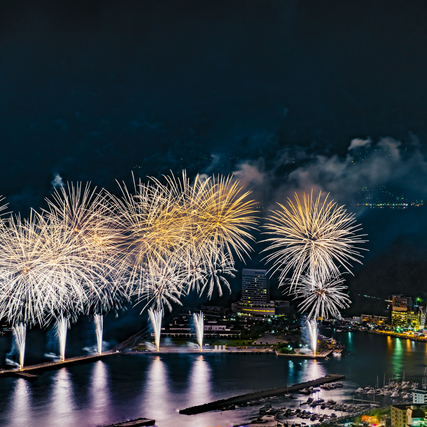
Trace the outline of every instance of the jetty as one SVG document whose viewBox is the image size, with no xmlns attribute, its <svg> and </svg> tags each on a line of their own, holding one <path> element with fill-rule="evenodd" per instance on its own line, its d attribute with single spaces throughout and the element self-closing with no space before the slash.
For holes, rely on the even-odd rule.
<svg viewBox="0 0 427 427">
<path fill-rule="evenodd" d="M 94 354 L 74 357 L 65 359 L 64 361 L 60 360 L 53 361 L 37 364 L 26 366 L 22 368 L 8 369 L 0 370 L 0 377 L 11 376 L 17 376 L 25 379 L 32 380 L 37 378 L 37 373 L 47 370 L 55 369 L 59 369 L 63 367 L 77 364 L 94 362 L 94 361 L 108 357 L 117 356 L 119 352 L 110 350 L 99 354 Z"/>
<path fill-rule="evenodd" d="M 154 426 L 156 420 L 144 418 L 136 418 L 138 419 L 130 420 L 113 424 L 104 427 L 125 427 Z"/>
<path fill-rule="evenodd" d="M 326 383 L 338 381 L 345 378 L 345 375 L 334 374 L 330 374 L 323 377 L 302 383 L 301 383 L 290 386 L 280 387 L 272 389 L 240 395 L 203 404 L 179 410 L 179 414 L 192 415 L 202 413 L 214 410 L 222 410 L 234 408 L 235 405 L 244 404 L 250 401 L 263 398 L 280 395 L 287 393 L 297 392 L 308 387 L 316 387 Z"/>
</svg>

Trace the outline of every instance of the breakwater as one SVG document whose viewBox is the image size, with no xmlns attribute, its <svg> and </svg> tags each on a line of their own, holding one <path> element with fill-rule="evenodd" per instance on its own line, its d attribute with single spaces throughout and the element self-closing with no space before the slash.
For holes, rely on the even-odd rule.
<svg viewBox="0 0 427 427">
<path fill-rule="evenodd" d="M 35 379 L 37 372 L 53 369 L 59 369 L 63 367 L 82 363 L 86 363 L 93 362 L 97 360 L 102 359 L 107 357 L 116 356 L 121 353 L 115 351 L 107 351 L 101 354 L 95 354 L 80 356 L 59 361 L 44 362 L 44 363 L 26 366 L 21 369 L 18 368 L 14 369 L 0 370 L 0 377 L 9 376 L 16 376 L 21 377 L 27 379 Z"/>
<path fill-rule="evenodd" d="M 240 395 L 203 404 L 183 409 L 179 411 L 180 414 L 191 415 L 197 414 L 214 410 L 218 410 L 225 409 L 237 404 L 243 404 L 249 401 L 288 393 L 297 392 L 307 387 L 316 387 L 326 383 L 338 381 L 345 378 L 345 375 L 334 374 L 330 374 L 323 377 L 287 387 L 280 387 L 272 389 Z"/>
</svg>

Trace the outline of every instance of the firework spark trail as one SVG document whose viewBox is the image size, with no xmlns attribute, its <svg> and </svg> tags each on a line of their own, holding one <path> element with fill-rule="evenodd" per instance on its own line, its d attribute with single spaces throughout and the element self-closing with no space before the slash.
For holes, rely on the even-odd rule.
<svg viewBox="0 0 427 427">
<path fill-rule="evenodd" d="M 161 326 L 163 315 L 163 310 L 159 309 L 153 309 L 151 306 L 148 310 L 149 317 L 151 321 L 154 333 L 156 349 L 159 351 L 160 344 Z"/>
<path fill-rule="evenodd" d="M 272 216 L 267 221 L 266 234 L 275 236 L 264 241 L 271 244 L 263 251 L 272 251 L 264 260 L 274 263 L 269 272 L 274 273 L 281 269 L 279 279 L 283 284 L 288 273 L 292 271 L 291 288 L 295 286 L 302 274 L 307 273 L 311 275 L 322 276 L 332 275 L 339 276 L 339 267 L 341 266 L 350 273 L 351 262 L 361 262 L 359 258 L 361 257 L 360 251 L 365 249 L 355 246 L 367 242 L 362 238 L 366 235 L 358 234 L 362 228 L 356 222 L 355 215 L 347 213 L 343 206 L 338 206 L 336 202 L 328 200 L 328 194 L 322 202 L 321 193 L 314 199 L 312 191 L 310 195 L 304 194 L 302 202 L 295 193 L 295 203 L 288 199 L 288 207 L 279 204 L 280 209 L 273 212 Z"/>
<path fill-rule="evenodd" d="M 13 325 L 12 329 L 13 335 L 15 339 L 15 342 L 19 352 L 19 367 L 21 370 L 24 366 L 25 351 L 26 343 L 26 325 L 22 323 L 18 323 L 18 324 Z"/>
<path fill-rule="evenodd" d="M 201 351 L 203 351 L 203 346 L 204 326 L 204 319 L 203 312 L 199 312 L 201 313 L 193 313 L 193 315 L 196 331 L 197 341 L 199 345 Z"/>
</svg>

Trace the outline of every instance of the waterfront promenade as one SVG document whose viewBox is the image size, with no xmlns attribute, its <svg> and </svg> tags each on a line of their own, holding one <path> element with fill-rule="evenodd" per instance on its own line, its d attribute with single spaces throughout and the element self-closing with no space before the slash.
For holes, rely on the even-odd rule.
<svg viewBox="0 0 427 427">
<path fill-rule="evenodd" d="M 297 392 L 308 387 L 316 387 L 326 383 L 338 381 L 345 378 L 345 375 L 334 374 L 330 374 L 323 377 L 302 383 L 291 385 L 293 386 L 280 387 L 272 389 L 240 395 L 225 399 L 218 400 L 204 404 L 183 409 L 179 411 L 180 414 L 191 415 L 197 414 L 214 410 L 224 410 L 239 404 L 244 404 L 252 400 L 254 400 L 289 393 Z"/>
</svg>

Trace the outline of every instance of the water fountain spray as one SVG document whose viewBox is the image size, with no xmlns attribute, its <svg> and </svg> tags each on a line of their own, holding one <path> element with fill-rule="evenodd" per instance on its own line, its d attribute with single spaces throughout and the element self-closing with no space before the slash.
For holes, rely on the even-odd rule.
<svg viewBox="0 0 427 427">
<path fill-rule="evenodd" d="M 307 322 L 310 338 L 310 342 L 312 351 L 313 351 L 313 355 L 315 355 L 317 350 L 317 338 L 318 336 L 317 323 L 316 319 L 308 319 Z"/>
<path fill-rule="evenodd" d="M 161 330 L 161 326 L 163 315 L 163 310 L 154 310 L 153 308 L 149 308 L 148 311 L 149 316 L 151 321 L 154 333 L 155 340 L 155 344 L 157 349 L 157 351 L 159 351 L 160 341 Z"/>
<path fill-rule="evenodd" d="M 19 351 L 19 369 L 22 369 L 24 365 L 25 348 L 26 342 L 26 325 L 22 323 L 13 326 L 12 329 L 14 338 Z"/>
<path fill-rule="evenodd" d="M 200 347 L 200 350 L 203 351 L 203 346 L 204 326 L 204 320 L 203 313 L 202 311 L 199 313 L 194 313 L 193 316 L 196 329 L 196 331 L 197 341 Z"/>
<path fill-rule="evenodd" d="M 102 349 L 103 329 L 103 316 L 100 314 L 95 314 L 94 317 L 95 329 L 97 341 L 97 349 L 99 354 L 102 354 Z"/>
<path fill-rule="evenodd" d="M 60 358 L 63 362 L 65 359 L 65 351 L 66 345 L 67 331 L 69 328 L 69 319 L 65 317 L 61 314 L 56 323 L 56 331 L 59 341 Z"/>
</svg>

